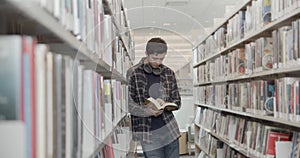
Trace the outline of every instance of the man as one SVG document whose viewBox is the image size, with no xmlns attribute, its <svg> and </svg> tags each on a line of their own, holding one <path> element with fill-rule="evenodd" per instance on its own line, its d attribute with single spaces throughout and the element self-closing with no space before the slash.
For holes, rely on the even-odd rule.
<svg viewBox="0 0 300 158">
<path fill-rule="evenodd" d="M 146 49 L 146 57 L 142 58 L 140 62 L 128 70 L 127 75 L 129 86 L 129 95 L 128 99 L 129 103 L 129 112 L 131 112 L 133 139 L 140 141 L 144 154 L 145 158 L 179 158 L 179 144 L 178 139 L 180 136 L 179 128 L 172 112 L 165 109 L 157 111 L 153 108 L 154 104 L 150 103 L 146 104 L 145 102 L 147 98 L 151 97 L 157 100 L 161 105 L 166 102 L 172 102 L 178 105 L 177 111 L 181 106 L 181 100 L 178 89 L 175 74 L 171 69 L 164 65 L 162 63 L 167 53 L 167 44 L 162 38 L 152 38 L 147 42 Z"/>
</svg>

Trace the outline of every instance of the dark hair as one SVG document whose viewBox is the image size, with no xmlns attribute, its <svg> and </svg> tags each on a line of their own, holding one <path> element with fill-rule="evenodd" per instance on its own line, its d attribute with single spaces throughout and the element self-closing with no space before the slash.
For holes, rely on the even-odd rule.
<svg viewBox="0 0 300 158">
<path fill-rule="evenodd" d="M 147 55 L 156 53 L 160 54 L 168 52 L 167 51 L 167 43 L 162 39 L 158 37 L 154 38 L 152 38 L 147 42 L 146 49 L 146 53 L 149 54 Z"/>
</svg>

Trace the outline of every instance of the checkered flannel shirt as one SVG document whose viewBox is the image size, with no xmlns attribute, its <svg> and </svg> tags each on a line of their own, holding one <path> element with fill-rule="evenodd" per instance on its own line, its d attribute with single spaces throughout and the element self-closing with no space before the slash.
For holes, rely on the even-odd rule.
<svg viewBox="0 0 300 158">
<path fill-rule="evenodd" d="M 133 140 L 144 141 L 142 142 L 151 143 L 150 137 L 151 117 L 147 117 L 145 114 L 146 107 L 144 106 L 145 99 L 149 97 L 149 95 L 146 89 L 146 78 L 145 73 L 143 69 L 143 58 L 138 64 L 130 68 L 127 72 L 128 89 L 129 93 L 128 100 L 129 111 L 131 115 Z M 164 65 L 162 65 L 163 70 L 160 76 L 160 82 L 163 86 L 162 95 L 162 99 L 167 102 L 172 102 L 178 105 L 180 110 L 181 104 L 181 97 L 180 97 L 174 72 L 171 69 Z M 178 138 L 180 135 L 179 128 L 177 123 L 172 112 L 163 112 L 163 120 L 165 121 L 168 131 L 174 139 Z"/>
</svg>

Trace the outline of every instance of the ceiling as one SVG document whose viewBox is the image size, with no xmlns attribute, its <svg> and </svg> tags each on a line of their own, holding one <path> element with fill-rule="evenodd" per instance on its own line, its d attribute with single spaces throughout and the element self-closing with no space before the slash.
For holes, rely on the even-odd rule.
<svg viewBox="0 0 300 158">
<path fill-rule="evenodd" d="M 135 42 L 135 53 L 136 57 L 135 64 L 139 61 L 141 57 L 145 57 L 145 43 L 152 37 L 162 37 L 168 44 L 168 53 L 166 59 L 164 60 L 164 64 L 170 67 L 175 71 L 177 71 L 191 61 L 192 57 L 192 48 L 199 43 L 202 37 L 206 35 L 209 30 L 213 27 L 216 22 L 228 14 L 230 9 L 234 8 L 236 3 L 240 1 L 232 0 L 124 0 L 124 4 L 127 9 L 127 13 L 130 27 L 133 33 L 133 37 Z"/>
</svg>

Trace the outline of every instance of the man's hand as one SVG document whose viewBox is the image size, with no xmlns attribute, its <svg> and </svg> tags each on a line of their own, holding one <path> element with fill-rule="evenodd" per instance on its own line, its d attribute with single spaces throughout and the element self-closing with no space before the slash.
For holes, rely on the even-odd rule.
<svg viewBox="0 0 300 158">
<path fill-rule="evenodd" d="M 154 107 L 155 105 L 151 103 L 149 103 L 148 105 L 147 103 L 147 108 L 145 112 L 146 114 L 146 116 L 155 116 L 156 117 L 162 114 L 163 112 L 163 110 L 158 110 L 160 111 L 154 110 Z"/>
</svg>

